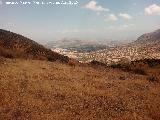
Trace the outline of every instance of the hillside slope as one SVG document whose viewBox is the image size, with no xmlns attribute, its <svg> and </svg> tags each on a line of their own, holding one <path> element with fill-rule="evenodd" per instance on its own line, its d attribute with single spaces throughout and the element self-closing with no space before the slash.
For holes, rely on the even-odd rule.
<svg viewBox="0 0 160 120">
<path fill-rule="evenodd" d="M 160 74 L 160 67 L 158 64 L 152 68 L 148 67 L 147 71 L 146 71 L 148 75 L 141 75 L 135 74 L 128 72 L 124 72 L 118 69 L 105 68 L 97 66 L 93 67 L 89 66 L 77 66 L 74 68 L 65 64 L 61 64 L 58 62 L 49 62 L 45 61 L 33 60 L 8 59 L 0 58 L 0 118 L 3 120 L 23 120 L 27 119 L 34 120 L 159 120 L 160 118 L 160 86 L 159 82 Z M 151 80 L 153 79 L 148 77 L 155 74 L 157 81 Z"/>
<path fill-rule="evenodd" d="M 20 58 L 39 59 L 55 61 L 58 60 L 64 62 L 68 62 L 69 58 L 61 55 L 52 51 L 51 50 L 46 48 L 32 40 L 29 39 L 21 35 L 8 31 L 0 29 L 0 55 L 5 57 L 14 58 L 12 57 Z"/>
<path fill-rule="evenodd" d="M 136 42 L 138 43 L 151 42 L 160 42 L 160 29 L 157 30 L 153 32 L 144 34 L 139 37 Z"/>
</svg>

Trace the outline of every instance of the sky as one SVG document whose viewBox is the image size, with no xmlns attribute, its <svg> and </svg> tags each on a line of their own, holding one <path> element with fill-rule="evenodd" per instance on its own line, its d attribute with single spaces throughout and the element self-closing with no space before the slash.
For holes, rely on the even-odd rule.
<svg viewBox="0 0 160 120">
<path fill-rule="evenodd" d="M 76 0 L 70 0 L 74 4 L 70 4 L 69 0 L 33 0 L 0 0 L 0 28 L 12 31 L 21 34 L 34 40 L 38 42 L 45 42 L 58 40 L 66 38 L 69 39 L 94 40 L 99 40 L 103 41 L 112 40 L 119 40 L 117 41 L 126 40 L 135 40 L 139 36 L 145 33 L 153 31 L 160 28 L 160 0 Z M 28 2 L 25 4 L 21 3 L 23 2 Z M 57 4 L 59 3 L 65 3 L 63 4 Z"/>
</svg>

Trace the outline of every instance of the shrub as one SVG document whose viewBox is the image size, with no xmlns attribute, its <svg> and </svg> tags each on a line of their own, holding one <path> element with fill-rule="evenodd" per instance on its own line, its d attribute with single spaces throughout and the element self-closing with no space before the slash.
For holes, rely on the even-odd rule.
<svg viewBox="0 0 160 120">
<path fill-rule="evenodd" d="M 119 79 L 122 80 L 126 80 L 126 77 L 124 76 L 120 76 Z"/>
<path fill-rule="evenodd" d="M 148 59 L 147 62 L 150 67 L 152 67 L 156 66 L 160 64 L 160 60 L 156 59 Z"/>
<path fill-rule="evenodd" d="M 0 55 L 6 58 L 14 58 L 15 56 L 15 54 L 11 51 L 7 49 L 0 47 Z"/>
<path fill-rule="evenodd" d="M 73 62 L 69 62 L 68 64 L 73 67 L 75 68 L 75 63 Z"/>
<path fill-rule="evenodd" d="M 129 65 L 130 64 L 123 64 L 117 63 L 119 64 L 113 64 L 112 63 L 111 68 L 115 68 L 113 69 L 117 68 L 127 72 L 131 71 L 131 69 Z"/>
<path fill-rule="evenodd" d="M 112 64 L 111 67 L 114 68 L 122 68 L 122 65 L 120 64 Z"/>
<path fill-rule="evenodd" d="M 150 81 L 148 82 L 158 82 L 158 78 L 155 76 L 150 76 L 146 79 Z"/>
<path fill-rule="evenodd" d="M 53 62 L 51 61 L 55 61 L 55 57 L 51 55 L 49 55 L 48 57 L 47 55 L 47 60 Z"/>
<path fill-rule="evenodd" d="M 94 60 L 90 62 L 92 65 L 97 65 L 102 66 L 106 66 L 106 64 L 105 63 Z"/>
<path fill-rule="evenodd" d="M 147 75 L 146 71 L 145 70 L 140 68 L 137 68 L 133 70 L 132 69 L 133 73 L 143 75 Z"/>
<path fill-rule="evenodd" d="M 144 60 L 139 60 L 135 61 L 136 63 L 141 62 L 148 65 L 150 67 L 154 67 L 158 65 L 160 65 L 160 59 L 142 59 Z"/>
<path fill-rule="evenodd" d="M 132 64 L 122 64 L 118 63 L 120 64 L 112 64 L 111 67 L 113 68 L 117 68 L 122 70 L 126 72 L 131 72 L 137 74 L 143 75 L 147 75 L 146 71 L 144 69 L 140 68 L 135 68 L 132 66 L 130 65 Z"/>
</svg>

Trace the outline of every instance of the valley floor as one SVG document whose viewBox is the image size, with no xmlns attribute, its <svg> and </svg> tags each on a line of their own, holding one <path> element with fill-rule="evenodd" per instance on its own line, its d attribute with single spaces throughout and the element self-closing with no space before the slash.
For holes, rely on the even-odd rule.
<svg viewBox="0 0 160 120">
<path fill-rule="evenodd" d="M 159 82 L 151 82 L 147 79 L 148 75 L 138 75 L 131 73 L 125 72 L 115 69 L 99 67 L 83 66 L 78 66 L 74 67 L 56 62 L 52 62 L 33 60 L 9 59 L 0 58 L 0 120 L 160 120 L 160 86 Z M 160 69 L 156 69 L 157 76 L 159 77 Z"/>
</svg>

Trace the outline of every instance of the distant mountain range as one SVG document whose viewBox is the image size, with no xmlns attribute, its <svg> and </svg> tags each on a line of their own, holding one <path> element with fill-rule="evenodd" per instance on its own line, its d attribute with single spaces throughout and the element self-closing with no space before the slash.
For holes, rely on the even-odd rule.
<svg viewBox="0 0 160 120">
<path fill-rule="evenodd" d="M 0 30 L 0 56 L 3 56 L 11 58 L 18 57 L 18 58 L 33 59 L 39 59 L 55 61 L 58 60 L 64 62 L 66 62 L 70 59 L 67 57 L 54 52 L 49 49 L 48 49 L 34 41 L 21 35 L 8 31 L 1 29 Z"/>
<path fill-rule="evenodd" d="M 77 59 L 78 61 L 85 62 L 89 62 L 93 60 L 94 60 L 109 64 L 121 62 L 126 62 L 143 59 L 147 58 L 154 59 L 160 59 L 160 29 L 153 32 L 145 34 L 139 37 L 136 41 L 129 43 L 124 44 L 116 42 L 111 42 L 112 44 L 111 46 L 108 42 L 108 47 L 106 44 L 106 48 L 103 48 L 97 47 L 98 49 L 96 50 L 90 49 L 90 51 L 86 51 L 82 53 L 80 52 L 82 51 L 75 52 L 69 49 L 69 46 L 68 49 L 69 50 L 57 49 L 55 51 L 61 54 Z M 77 48 L 79 48 L 75 45 L 80 45 L 79 41 L 73 41 L 75 42 L 68 43 L 73 45 Z M 90 48 L 89 46 L 85 46 L 85 44 L 82 44 L 81 48 L 83 51 L 84 47 L 89 48 Z M 62 47 L 63 49 L 63 45 L 58 47 Z M 68 46 L 65 44 L 64 44 L 64 46 Z M 64 41 L 62 42 L 66 43 Z M 72 44 L 73 43 L 75 44 Z"/>
<path fill-rule="evenodd" d="M 160 29 L 157 30 L 153 32 L 144 34 L 138 38 L 136 42 L 138 43 L 151 42 L 160 42 Z"/>
<path fill-rule="evenodd" d="M 70 50 L 71 51 L 86 52 L 96 51 L 98 50 L 105 49 L 107 46 L 103 44 L 99 43 L 95 41 L 87 41 L 75 39 L 63 39 L 61 40 L 53 41 L 48 43 L 47 45 L 46 43 L 46 47 L 53 49 L 59 48 L 64 49 Z"/>
</svg>

